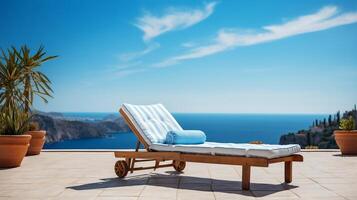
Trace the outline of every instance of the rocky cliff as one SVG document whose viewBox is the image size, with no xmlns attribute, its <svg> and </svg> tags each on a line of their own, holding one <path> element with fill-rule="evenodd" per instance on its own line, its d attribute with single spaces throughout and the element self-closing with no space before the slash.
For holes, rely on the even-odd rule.
<svg viewBox="0 0 357 200">
<path fill-rule="evenodd" d="M 66 140 L 79 139 L 86 138 L 105 137 L 108 133 L 115 132 L 122 132 L 129 131 L 129 129 L 125 123 L 122 118 L 118 118 L 111 120 L 107 120 L 92 122 L 80 121 L 72 120 L 68 120 L 61 118 L 51 116 L 52 114 L 37 113 L 33 115 L 33 119 L 32 120 L 39 123 L 40 128 L 47 131 L 46 142 L 49 143 Z"/>
</svg>

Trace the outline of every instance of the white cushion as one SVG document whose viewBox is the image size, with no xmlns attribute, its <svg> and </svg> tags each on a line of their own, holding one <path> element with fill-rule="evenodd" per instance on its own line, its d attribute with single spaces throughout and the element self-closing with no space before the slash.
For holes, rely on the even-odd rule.
<svg viewBox="0 0 357 200">
<path fill-rule="evenodd" d="M 123 104 L 122 108 L 138 130 L 141 135 L 149 146 L 153 143 L 165 143 L 166 135 L 168 131 L 179 130 L 183 130 L 181 126 L 177 122 L 169 112 L 165 109 L 163 105 L 159 104 L 149 105 L 139 105 Z"/>
<path fill-rule="evenodd" d="M 223 143 L 206 142 L 202 144 L 184 145 L 175 145 L 156 143 L 150 145 L 150 149 L 158 151 L 162 151 L 179 152 L 190 153 L 209 154 L 213 154 L 215 145 L 218 144 L 225 144 Z M 242 154 L 242 156 L 244 155 L 246 154 Z"/>
<path fill-rule="evenodd" d="M 294 154 L 300 152 L 301 148 L 300 145 L 296 144 L 284 145 L 273 145 L 263 144 L 261 145 L 256 145 L 249 148 L 247 152 L 247 157 L 260 157 L 271 158 L 282 157 Z"/>
<path fill-rule="evenodd" d="M 182 152 L 187 153 L 195 153 L 217 155 L 229 155 L 251 157 L 258 157 L 271 159 L 272 158 L 282 157 L 286 156 L 291 155 L 300 151 L 300 146 L 295 144 L 289 145 L 279 145 L 257 144 L 250 144 L 240 143 L 242 144 L 234 143 L 227 143 L 205 142 L 207 143 L 196 145 L 173 145 L 163 144 L 157 143 L 150 145 L 150 149 L 158 151 Z"/>
</svg>

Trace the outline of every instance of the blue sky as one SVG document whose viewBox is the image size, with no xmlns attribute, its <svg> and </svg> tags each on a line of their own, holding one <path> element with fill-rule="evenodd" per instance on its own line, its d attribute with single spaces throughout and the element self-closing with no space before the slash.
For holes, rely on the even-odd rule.
<svg viewBox="0 0 357 200">
<path fill-rule="evenodd" d="M 357 101 L 357 1 L 309 1 L 180 1 L 69 1 L 38 1 L 1 1 L 0 14 L 0 47 L 4 48 L 26 44 L 35 49 L 43 44 L 50 55 L 59 55 L 58 59 L 47 63 L 40 68 L 53 81 L 54 97 L 47 105 L 37 100 L 34 108 L 46 111 L 115 112 L 123 102 L 138 104 L 162 103 L 172 112 L 271 113 L 330 113 L 340 110 L 350 109 Z"/>
</svg>

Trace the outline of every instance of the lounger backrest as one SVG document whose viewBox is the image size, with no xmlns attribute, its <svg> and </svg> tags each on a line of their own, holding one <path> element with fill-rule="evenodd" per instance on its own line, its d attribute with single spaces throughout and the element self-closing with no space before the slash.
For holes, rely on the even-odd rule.
<svg viewBox="0 0 357 200">
<path fill-rule="evenodd" d="M 183 130 L 182 128 L 173 117 L 166 109 L 163 105 L 159 104 L 149 105 L 139 105 L 123 104 L 122 108 L 136 128 L 147 144 L 150 145 L 153 143 L 164 143 L 165 141 L 167 132 L 173 130 Z"/>
</svg>

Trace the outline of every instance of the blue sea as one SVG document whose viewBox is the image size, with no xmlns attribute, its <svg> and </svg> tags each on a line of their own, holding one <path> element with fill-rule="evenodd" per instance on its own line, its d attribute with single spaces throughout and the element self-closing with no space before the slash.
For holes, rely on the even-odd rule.
<svg viewBox="0 0 357 200">
<path fill-rule="evenodd" d="M 328 115 L 314 114 L 229 114 L 198 114 L 178 113 L 173 115 L 178 122 L 184 129 L 190 129 L 201 130 L 206 133 L 208 141 L 221 142 L 230 142 L 241 143 L 258 140 L 265 143 L 278 144 L 281 135 L 291 132 L 295 132 L 302 129 L 307 129 L 315 119 L 321 120 Z M 84 139 L 64 141 L 49 144 L 45 144 L 45 149 L 111 149 L 134 148 L 137 140 L 133 133 L 129 132 L 113 133 L 108 134 L 108 137 L 102 138 Z M 70 119 L 83 120 L 90 121 L 101 120 L 110 115 L 119 115 L 116 113 L 63 113 L 64 116 Z"/>
</svg>

